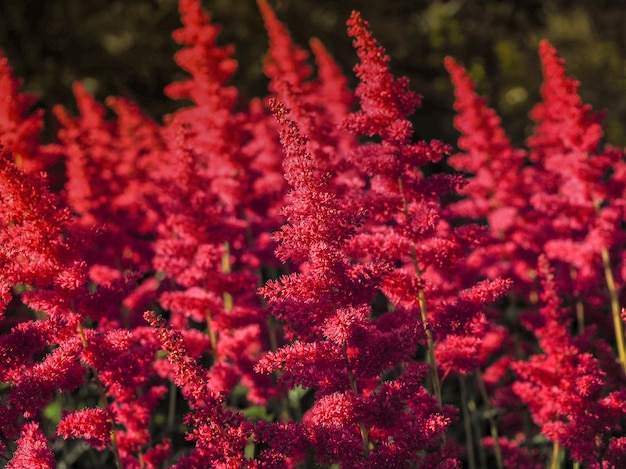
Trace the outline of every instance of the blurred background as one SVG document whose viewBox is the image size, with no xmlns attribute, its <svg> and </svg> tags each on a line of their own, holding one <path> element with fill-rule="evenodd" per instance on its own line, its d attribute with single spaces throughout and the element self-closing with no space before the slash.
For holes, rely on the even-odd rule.
<svg viewBox="0 0 626 469">
<path fill-rule="evenodd" d="M 444 56 L 451 55 L 465 64 L 478 84 L 478 89 L 500 113 L 507 131 L 517 145 L 522 145 L 533 126 L 526 115 L 539 98 L 541 78 L 536 45 L 541 38 L 548 38 L 566 60 L 569 73 L 581 81 L 580 94 L 596 110 L 608 110 L 605 128 L 607 141 L 618 146 L 626 146 L 626 2 L 621 0 L 429 0 L 269 0 L 281 20 L 288 26 L 295 41 L 305 48 L 310 37 L 319 37 L 355 84 L 352 70 L 356 55 L 346 34 L 345 22 L 353 8 L 360 11 L 392 58 L 391 66 L 394 74 L 409 76 L 412 88 L 424 96 L 423 106 L 414 116 L 417 138 L 437 138 L 453 144 L 458 136 L 452 126 L 453 91 L 442 63 Z M 180 26 L 176 0 L 0 0 L 0 49 L 8 56 L 16 75 L 24 79 L 23 90 L 40 96 L 37 105 L 48 111 L 47 140 L 53 138 L 56 126 L 48 110 L 56 103 L 75 109 L 70 84 L 80 79 L 100 101 L 109 95 L 120 95 L 133 99 L 156 120 L 185 103 L 169 101 L 163 94 L 164 85 L 185 76 L 171 58 L 179 47 L 171 38 L 171 32 Z M 235 44 L 239 68 L 233 82 L 246 98 L 266 95 L 266 80 L 262 73 L 262 60 L 267 48 L 267 38 L 254 0 L 203 0 L 203 6 L 212 13 L 214 23 L 222 25 L 221 44 Z"/>
</svg>

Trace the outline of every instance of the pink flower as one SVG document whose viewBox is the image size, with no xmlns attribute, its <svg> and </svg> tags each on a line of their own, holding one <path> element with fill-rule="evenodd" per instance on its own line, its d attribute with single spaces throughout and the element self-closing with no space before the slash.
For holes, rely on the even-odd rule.
<svg viewBox="0 0 626 469">
<path fill-rule="evenodd" d="M 86 409 L 73 412 L 66 415 L 62 418 L 58 425 L 57 430 L 58 435 L 66 438 L 81 438 L 94 447 L 98 449 L 103 449 L 111 444 L 111 436 L 113 419 L 110 413 L 107 409 L 99 408 L 93 409 Z"/>
<path fill-rule="evenodd" d="M 35 422 L 28 422 L 22 427 L 21 434 L 17 442 L 17 449 L 6 467 L 9 469 L 51 469 L 56 467 L 55 459 L 53 454 L 47 443 L 47 439 L 39 427 L 39 424 Z"/>
<path fill-rule="evenodd" d="M 610 409 L 620 397 L 613 395 L 607 399 L 600 398 L 606 383 L 605 374 L 596 358 L 581 348 L 581 341 L 571 338 L 568 333 L 568 313 L 561 305 L 560 297 L 546 257 L 541 256 L 538 268 L 543 287 L 542 299 L 543 305 L 539 312 L 541 317 L 529 319 L 529 326 L 534 332 L 544 353 L 532 356 L 527 362 L 519 361 L 511 366 L 519 378 L 512 386 L 513 391 L 528 405 L 534 422 L 541 427 L 541 431 L 551 440 L 570 450 L 574 459 L 590 465 L 598 460 L 604 445 L 600 443 L 617 423 L 624 411 L 624 407 Z"/>
<path fill-rule="evenodd" d="M 63 152 L 62 146 L 54 144 L 41 145 L 39 135 L 43 128 L 43 110 L 38 110 L 29 115 L 29 111 L 36 100 L 36 96 L 20 93 L 21 80 L 16 79 L 6 57 L 0 52 L 0 94 L 3 98 L 0 102 L 0 144 L 12 152 L 12 157 L 17 167 L 29 174 L 35 175 L 40 171 L 45 170 L 59 158 Z"/>
<path fill-rule="evenodd" d="M 175 99 L 189 98 L 201 107 L 208 106 L 216 108 L 222 105 L 213 104 L 221 100 L 228 105 L 233 105 L 237 97 L 237 91 L 231 87 L 222 87 L 236 70 L 236 63 L 231 57 L 234 47 L 217 48 L 216 41 L 220 28 L 210 23 L 210 17 L 202 8 L 201 3 L 197 0 L 181 0 L 178 5 L 183 27 L 173 33 L 174 40 L 187 47 L 176 53 L 175 60 L 179 66 L 192 74 L 192 78 L 171 84 L 164 90 L 168 96 Z"/>
</svg>

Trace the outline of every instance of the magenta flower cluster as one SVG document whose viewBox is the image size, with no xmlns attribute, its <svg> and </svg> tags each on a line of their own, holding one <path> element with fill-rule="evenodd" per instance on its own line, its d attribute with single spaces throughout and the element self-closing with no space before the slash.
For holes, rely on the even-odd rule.
<svg viewBox="0 0 626 469">
<path fill-rule="evenodd" d="M 626 351 L 621 291 L 626 279 L 626 160 L 624 150 L 602 145 L 602 117 L 583 103 L 556 50 L 545 40 L 538 46 L 544 73 L 542 100 L 530 114 L 536 125 L 525 149 L 515 148 L 463 67 L 448 57 L 445 62 L 455 88 L 459 153 L 440 141 L 416 141 L 410 117 L 422 99 L 390 71 L 389 58 L 359 14 L 352 13 L 347 26 L 358 56 L 355 91 L 319 40 L 310 41 L 316 73 L 305 50 L 296 46 L 265 0 L 257 0 L 271 43 L 264 66 L 269 82 L 267 97 L 247 100 L 228 82 L 237 68 L 232 48 L 217 46 L 218 29 L 197 0 L 179 0 L 183 27 L 173 33 L 182 48 L 174 58 L 189 78 L 166 87 L 167 96 L 192 103 L 154 123 L 131 101 L 113 96 L 106 101 L 115 118 L 79 82 L 74 85 L 78 116 L 59 106 L 53 110 L 60 126 L 55 143 L 41 144 L 42 114 L 29 112 L 35 99 L 22 93 L 5 57 L 0 56 L 0 446 L 6 467 L 27 469 L 63 467 L 173 468 L 506 468 L 579 467 L 603 469 L 626 467 Z M 432 172 L 436 161 L 449 164 L 449 172 Z"/>
</svg>

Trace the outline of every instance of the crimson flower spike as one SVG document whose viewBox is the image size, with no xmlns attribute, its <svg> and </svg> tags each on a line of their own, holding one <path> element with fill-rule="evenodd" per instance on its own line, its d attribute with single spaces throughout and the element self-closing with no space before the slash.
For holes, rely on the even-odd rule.
<svg viewBox="0 0 626 469">
<path fill-rule="evenodd" d="M 414 92 L 409 90 L 409 83 L 406 77 L 395 79 L 389 70 L 389 57 L 370 31 L 368 23 L 362 18 L 358 12 L 353 11 L 348 22 L 348 33 L 353 39 L 354 46 L 361 62 L 355 66 L 355 71 L 360 82 L 356 90 L 356 95 L 359 100 L 361 111 L 352 116 L 347 123 L 349 128 L 357 133 L 372 135 L 378 134 L 385 140 L 389 139 L 397 144 L 405 144 L 409 142 L 413 132 L 412 126 L 406 118 L 421 104 L 421 96 Z"/>
<path fill-rule="evenodd" d="M 17 442 L 17 449 L 12 458 L 7 465 L 7 469 L 52 469 L 56 467 L 54 455 L 50 448 L 48 447 L 47 440 L 38 423 L 32 421 L 25 424 L 22 429 L 21 434 Z"/>
<path fill-rule="evenodd" d="M 281 242 L 276 254 L 283 260 L 289 259 L 300 265 L 299 271 L 269 283 L 262 291 L 268 299 L 270 308 L 285 325 L 286 336 L 292 343 L 264 356 L 256 367 L 261 372 L 282 371 L 281 380 L 289 384 L 315 388 L 317 400 L 303 420 L 318 464 L 338 462 L 344 467 L 377 467 L 384 462 L 400 465 L 407 461 L 436 459 L 443 464 L 453 464 L 453 459 L 447 451 L 437 451 L 421 456 L 426 448 L 440 448 L 441 435 L 452 421 L 451 408 L 441 407 L 421 385 L 428 368 L 411 362 L 411 356 L 424 338 L 420 327 L 401 313 L 391 313 L 379 321 L 371 317 L 371 303 L 385 270 L 374 262 L 350 262 L 348 245 L 358 223 L 351 200 L 343 199 L 329 189 L 329 175 L 319 172 L 314 158 L 306 149 L 307 140 L 300 133 L 297 123 L 289 119 L 283 106 L 275 103 L 273 108 L 281 129 L 281 139 L 286 153 L 285 166 L 286 176 L 292 187 L 285 210 L 287 221 L 276 238 Z M 379 385 L 380 376 L 395 366 L 403 367 L 402 377 Z M 381 410 L 391 402 L 395 410 L 392 415 Z M 419 421 L 429 422 L 420 428 Z"/>
<path fill-rule="evenodd" d="M 318 70 L 318 75 L 320 86 L 319 92 L 323 98 L 325 104 L 334 124 L 339 125 L 350 112 L 350 108 L 355 100 L 353 92 L 349 89 L 347 80 L 340 68 L 323 44 L 319 39 L 313 38 L 309 44 L 314 54 Z"/>
<path fill-rule="evenodd" d="M 190 429 L 187 435 L 188 439 L 196 440 L 196 446 L 189 454 L 182 457 L 173 467 L 178 468 L 206 467 L 227 468 L 246 467 L 246 461 L 242 450 L 252 435 L 252 425 L 244 421 L 243 416 L 224 408 L 224 395 L 212 391 L 208 385 L 209 376 L 206 369 L 202 368 L 197 361 L 190 357 L 185 347 L 182 335 L 177 331 L 167 328 L 164 318 L 158 317 L 153 311 L 147 311 L 144 315 L 145 320 L 154 328 L 156 337 L 162 348 L 168 352 L 168 361 L 173 368 L 174 382 L 182 391 L 183 395 L 192 409 L 186 416 L 184 420 Z"/>
<path fill-rule="evenodd" d="M 528 139 L 528 145 L 535 152 L 530 155 L 533 161 L 555 153 L 575 151 L 585 153 L 593 153 L 597 151 L 603 132 L 601 127 L 602 113 L 592 113 L 590 105 L 583 103 L 578 93 L 579 82 L 566 75 L 565 64 L 564 60 L 558 55 L 556 50 L 546 39 L 539 43 L 539 53 L 544 72 L 544 80 L 541 90 L 543 101 L 532 110 L 531 116 L 538 124 L 532 137 Z"/>
<path fill-rule="evenodd" d="M 166 95 L 173 99 L 190 99 L 197 105 L 217 108 L 231 107 L 236 103 L 238 95 L 236 88 L 224 86 L 234 73 L 237 67 L 236 61 L 231 57 L 234 51 L 234 46 L 217 47 L 216 40 L 221 28 L 210 22 L 210 15 L 203 10 L 200 0 L 180 0 L 179 7 L 183 27 L 177 30 L 172 34 L 175 41 L 186 46 L 175 54 L 175 60 L 179 66 L 191 74 L 191 78 L 168 85 L 165 90 Z"/>
<path fill-rule="evenodd" d="M 519 176 L 526 158 L 526 151 L 514 148 L 501 126 L 500 118 L 492 108 L 488 107 L 486 100 L 477 95 L 473 81 L 463 66 L 450 57 L 446 57 L 444 63 L 451 77 L 455 90 L 455 109 L 458 113 L 454 119 L 454 125 L 461 134 L 456 145 L 463 151 L 453 155 L 446 161 L 450 166 L 466 174 L 468 183 L 458 191 L 466 197 L 449 205 L 446 209 L 452 217 L 477 221 L 487 219 L 490 235 L 489 242 L 474 253 L 477 276 L 492 278 L 499 275 L 516 278 L 516 272 L 528 273 L 529 269 L 522 251 L 515 243 L 505 242 L 525 224 L 523 216 L 527 209 L 531 194 L 534 189 Z M 516 288 L 522 283 L 516 282 Z"/>
<path fill-rule="evenodd" d="M 287 30 L 278 19 L 266 0 L 256 0 L 264 20 L 266 29 L 270 39 L 270 47 L 267 59 L 265 61 L 265 73 L 270 78 L 269 91 L 279 94 L 284 82 L 298 90 L 302 89 L 304 84 L 311 74 L 311 67 L 305 62 L 308 56 L 307 52 L 294 44 Z"/>
<path fill-rule="evenodd" d="M 62 150 L 60 146 L 55 144 L 41 145 L 39 135 L 43 127 L 43 110 L 39 109 L 29 115 L 30 108 L 36 102 L 36 97 L 19 92 L 21 80 L 16 79 L 6 57 L 0 52 L 0 111 L 0 144 L 5 146 L 12 151 L 14 160 L 18 167 L 30 174 L 35 174 L 39 171 L 47 169 L 61 154 Z"/>
<path fill-rule="evenodd" d="M 538 214 L 537 219 L 549 219 L 546 229 L 536 230 L 548 237 L 542 245 L 548 258 L 568 264 L 574 271 L 571 288 L 574 297 L 580 291 L 597 291 L 603 277 L 608 290 L 610 307 L 619 359 L 622 368 L 626 373 L 626 347 L 619 295 L 620 283 L 615 273 L 614 255 L 623 256 L 624 237 L 620 222 L 624 217 L 623 196 L 626 192 L 626 183 L 621 175 L 624 171 L 623 151 L 610 148 L 600 151 L 599 146 L 602 135 L 601 120 L 603 114 L 591 112 L 591 106 L 583 103 L 578 93 L 578 82 L 567 76 L 563 60 L 550 43 L 544 40 L 540 44 L 539 52 L 544 73 L 544 82 L 541 89 L 543 101 L 534 108 L 531 115 L 537 123 L 535 134 L 528 139 L 531 161 L 536 163 L 535 173 L 542 172 L 545 183 L 531 198 L 531 204 Z M 602 289 L 597 293 L 604 297 L 606 290 Z"/>
<path fill-rule="evenodd" d="M 524 315 L 522 322 L 537 338 L 543 352 L 532 356 L 526 361 L 517 361 L 510 366 L 519 378 L 512 385 L 513 390 L 528 407 L 534 422 L 541 427 L 541 432 L 554 443 L 555 459 L 561 446 L 570 451 L 573 459 L 590 467 L 595 467 L 605 449 L 620 439 L 612 436 L 614 430 L 620 427 L 620 420 L 624 417 L 623 391 L 615 391 L 604 397 L 608 376 L 602 368 L 599 360 L 586 350 L 589 346 L 588 339 L 583 336 L 572 338 L 568 332 L 571 314 L 567 307 L 562 305 L 562 295 L 556 284 L 554 274 L 546 257 L 542 255 L 539 259 L 537 270 L 542 285 L 541 304 L 538 315 L 531 313 Z"/>
<path fill-rule="evenodd" d="M 60 208 L 60 199 L 50 192 L 43 177 L 25 174 L 13 161 L 13 153 L 0 147 L 0 233 L 0 298 L 4 301 L 0 302 L 0 311 L 3 312 L 3 307 L 10 299 L 10 289 L 19 284 L 29 285 L 36 288 L 46 288 L 52 285 L 55 277 L 62 269 L 62 265 L 67 256 L 67 246 L 61 239 L 61 235 L 69 223 L 71 218 L 69 210 Z"/>
<path fill-rule="evenodd" d="M 446 57 L 444 63 L 450 75 L 455 88 L 456 101 L 454 107 L 458 114 L 454 119 L 454 125 L 461 134 L 458 140 L 458 147 L 465 152 L 452 155 L 447 161 L 449 165 L 458 170 L 473 175 L 466 186 L 459 191 L 468 198 L 453 205 L 452 209 L 453 215 L 475 219 L 487 216 L 492 232 L 497 234 L 506 230 L 508 223 L 515 219 L 515 211 L 526 201 L 520 196 L 519 171 L 525 159 L 525 152 L 513 148 L 509 138 L 502 129 L 500 119 L 494 110 L 487 106 L 486 100 L 476 94 L 474 83 L 466 70 L 451 57 Z"/>
</svg>

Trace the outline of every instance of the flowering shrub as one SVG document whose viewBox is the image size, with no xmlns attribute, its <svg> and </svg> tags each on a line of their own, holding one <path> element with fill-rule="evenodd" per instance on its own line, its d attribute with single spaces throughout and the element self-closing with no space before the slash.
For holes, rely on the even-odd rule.
<svg viewBox="0 0 626 469">
<path fill-rule="evenodd" d="M 337 64 L 319 41 L 311 41 L 317 74 L 265 0 L 258 1 L 270 40 L 264 69 L 269 81 L 268 96 L 247 102 L 228 81 L 236 69 L 231 47 L 217 46 L 218 29 L 197 0 L 180 0 L 181 27 L 173 36 L 183 47 L 174 59 L 190 76 L 167 87 L 166 95 L 190 103 L 157 123 L 124 98 L 109 98 L 106 103 L 117 115 L 113 120 L 79 82 L 73 87 L 80 115 L 55 107 L 59 126 L 57 143 L 41 144 L 42 114 L 28 114 L 33 98 L 23 95 L 6 59 L 0 58 L 0 444 L 7 467 L 232 468 L 340 467 L 345 468 L 523 468 L 558 467 L 621 468 L 626 465 L 626 351 L 620 293 L 626 278 L 624 222 L 626 206 L 626 165 L 623 150 L 602 145 L 602 117 L 583 104 L 555 49 L 544 40 L 538 48 L 544 71 L 543 100 L 531 113 L 536 128 L 525 149 L 515 149 L 463 67 L 448 57 L 445 62 L 455 87 L 459 152 L 441 141 L 414 141 L 411 118 L 422 98 L 390 73 L 389 58 L 359 14 L 352 13 L 347 26 L 360 62 L 354 67 L 359 84 L 353 92 Z M 67 173 L 61 182 L 46 171 L 60 159 Z M 446 161 L 452 170 L 433 174 L 432 163 Z"/>
</svg>

